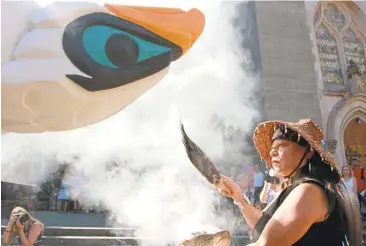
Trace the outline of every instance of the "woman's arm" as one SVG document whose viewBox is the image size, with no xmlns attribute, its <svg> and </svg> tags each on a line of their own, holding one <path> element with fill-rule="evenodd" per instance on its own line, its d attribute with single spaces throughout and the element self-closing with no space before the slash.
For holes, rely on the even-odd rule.
<svg viewBox="0 0 366 246">
<path fill-rule="evenodd" d="M 292 245 L 300 239 L 308 230 L 312 224 L 319 222 L 324 221 L 328 212 L 328 209 L 326 197 L 322 189 L 314 184 L 306 183 L 300 185 L 293 190 L 278 209 L 269 221 L 263 231 L 257 242 L 250 245 L 261 246 L 287 246 Z"/>
<path fill-rule="evenodd" d="M 267 203 L 268 199 L 268 194 L 269 182 L 268 184 L 265 180 L 263 188 L 260 194 L 260 202 L 263 203 Z"/>
<path fill-rule="evenodd" d="M 19 234 L 20 239 L 21 243 L 21 246 L 33 246 L 41 232 L 42 232 L 43 228 L 42 224 L 38 223 L 34 223 L 31 227 L 28 234 L 28 238 L 25 234 L 23 229 L 18 232 Z"/>
<path fill-rule="evenodd" d="M 12 231 L 12 227 L 9 223 L 8 225 L 5 229 L 3 235 L 3 244 L 10 244 L 12 242 L 14 235 L 14 233 Z"/>
<path fill-rule="evenodd" d="M 242 198 L 234 201 L 238 205 L 239 205 L 241 212 L 245 219 L 248 225 L 252 230 L 262 216 L 263 215 L 261 211 L 257 209 L 253 206 L 248 203 L 245 199 L 243 195 Z"/>
<path fill-rule="evenodd" d="M 234 201 L 240 208 L 241 212 L 249 226 L 249 227 L 254 228 L 258 221 L 261 217 L 262 216 L 262 212 L 254 207 L 248 203 L 243 194 L 241 189 L 233 180 L 228 177 L 221 175 L 222 181 L 223 182 L 220 191 L 222 194 L 228 197 L 231 197 Z"/>
<path fill-rule="evenodd" d="M 357 182 L 356 178 L 353 177 L 353 190 L 357 195 Z"/>
<path fill-rule="evenodd" d="M 4 231 L 3 238 L 3 244 L 10 244 L 12 241 L 14 236 L 13 227 L 16 225 L 14 224 L 17 218 L 15 215 L 11 215 L 7 226 Z"/>
</svg>

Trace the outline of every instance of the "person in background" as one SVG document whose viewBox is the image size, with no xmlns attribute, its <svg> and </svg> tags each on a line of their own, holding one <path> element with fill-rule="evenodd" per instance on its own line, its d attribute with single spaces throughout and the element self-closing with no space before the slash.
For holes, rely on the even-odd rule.
<svg viewBox="0 0 366 246">
<path fill-rule="evenodd" d="M 50 211 L 54 211 L 57 210 L 58 197 L 59 189 L 60 191 L 61 180 L 59 176 L 59 175 L 58 171 L 57 173 L 53 173 L 51 176 L 51 190 L 49 200 L 49 209 Z"/>
<path fill-rule="evenodd" d="M 254 178 L 255 170 L 253 165 L 250 165 L 246 163 L 244 163 L 242 164 L 241 173 L 241 177 L 243 189 L 243 195 L 244 193 L 253 204 L 257 201 L 256 200 L 254 194 Z"/>
<path fill-rule="evenodd" d="M 262 208 L 261 203 L 257 202 L 259 203 L 255 203 L 254 206 L 256 209 L 261 210 Z"/>
<path fill-rule="evenodd" d="M 357 182 L 355 178 L 354 177 L 353 172 L 349 166 L 343 166 L 342 169 L 342 176 L 347 187 L 349 191 L 353 193 L 355 195 L 357 195 Z"/>
<path fill-rule="evenodd" d="M 74 173 L 71 177 L 70 175 L 65 182 L 68 186 L 70 192 L 71 192 L 72 195 L 74 191 L 73 190 L 79 186 L 83 185 L 85 183 L 85 179 L 83 175 Z M 70 204 L 71 203 L 73 208 L 73 212 L 78 212 L 81 210 L 81 206 L 77 197 L 75 197 L 75 193 L 74 192 L 74 197 L 71 199 L 69 199 Z"/>
<path fill-rule="evenodd" d="M 365 204 L 363 203 L 364 199 L 364 198 L 361 193 L 362 192 L 365 190 L 365 182 L 366 174 L 365 169 L 361 167 L 360 159 L 356 157 L 353 157 L 351 163 L 351 165 L 354 177 L 356 179 L 357 187 L 357 195 L 361 209 L 362 209 L 362 204 L 365 208 Z M 364 212 L 363 215 L 364 218 L 366 216 Z"/>
<path fill-rule="evenodd" d="M 69 186 L 65 183 L 62 180 L 60 188 L 58 195 L 58 210 L 61 211 L 66 212 L 68 208 L 69 194 Z"/>
<path fill-rule="evenodd" d="M 356 157 L 353 157 L 351 163 L 353 174 L 357 182 L 357 193 L 358 193 L 362 192 L 365 188 L 365 187 L 366 170 L 365 169 L 361 167 L 360 159 Z"/>
<path fill-rule="evenodd" d="M 244 173 L 242 173 L 238 175 L 237 178 L 238 183 L 242 191 L 242 195 L 243 193 L 249 200 L 253 205 L 255 202 L 254 193 L 253 195 L 252 190 L 250 186 L 249 177 Z"/>
<path fill-rule="evenodd" d="M 49 200 L 49 210 L 52 211 L 56 211 L 57 209 L 58 199 L 59 189 L 56 188 L 52 190 Z"/>
<path fill-rule="evenodd" d="M 254 168 L 255 169 L 254 176 L 254 194 L 255 202 L 259 201 L 260 199 L 260 194 L 264 185 L 264 176 L 263 172 L 261 172 L 258 165 L 255 165 Z"/>
<path fill-rule="evenodd" d="M 10 214 L 10 218 L 7 226 L 4 231 L 3 238 L 3 243 L 8 245 L 13 243 L 13 239 L 17 239 L 18 243 L 22 246 L 30 246 L 37 245 L 42 239 L 44 229 L 44 225 L 38 220 L 31 216 L 24 208 L 20 207 L 15 207 Z"/>
<path fill-rule="evenodd" d="M 275 177 L 271 177 L 270 179 L 264 181 L 264 185 L 262 190 L 260 194 L 260 202 L 264 205 L 268 205 L 278 196 L 281 191 L 280 182 L 279 178 Z"/>
</svg>

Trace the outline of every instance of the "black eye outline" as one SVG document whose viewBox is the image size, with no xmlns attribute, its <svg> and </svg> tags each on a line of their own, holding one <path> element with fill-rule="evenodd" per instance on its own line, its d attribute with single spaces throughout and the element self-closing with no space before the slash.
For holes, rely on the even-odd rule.
<svg viewBox="0 0 366 246">
<path fill-rule="evenodd" d="M 169 66 L 171 62 L 179 58 L 183 53 L 182 48 L 162 37 L 140 26 L 126 20 L 104 13 L 92 13 L 80 17 L 67 25 L 64 32 L 62 43 L 65 54 L 74 65 L 76 67 L 91 78 L 74 74 L 67 74 L 66 76 L 80 86 L 89 91 L 97 91 L 110 89 L 125 85 L 149 76 L 158 72 Z M 108 67 L 97 62 L 89 55 L 84 46 L 83 37 L 85 30 L 94 26 L 104 26 L 127 33 L 152 44 L 164 47 L 169 48 L 169 51 L 160 54 L 137 62 L 134 64 L 116 59 L 112 62 L 115 66 Z M 111 35 L 114 39 L 114 47 L 118 47 L 118 40 L 122 38 Z M 106 54 L 113 54 L 113 49 L 105 49 Z"/>
<path fill-rule="evenodd" d="M 137 63 L 164 53 L 171 51 L 171 48 L 149 42 L 124 31 L 107 26 L 101 25 L 94 25 L 85 29 L 82 36 L 82 40 L 84 48 L 90 57 L 96 62 L 104 66 L 115 68 L 122 68 L 128 69 Z"/>
</svg>

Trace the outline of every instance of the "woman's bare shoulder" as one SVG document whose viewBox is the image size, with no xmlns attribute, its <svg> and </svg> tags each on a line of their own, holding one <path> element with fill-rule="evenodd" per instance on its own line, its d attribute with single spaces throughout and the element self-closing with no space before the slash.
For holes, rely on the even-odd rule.
<svg viewBox="0 0 366 246">
<path fill-rule="evenodd" d="M 43 229 L 43 224 L 39 222 L 34 222 L 31 227 L 30 230 L 35 231 L 42 231 Z"/>
<path fill-rule="evenodd" d="M 310 223 L 320 222 L 328 212 L 327 202 L 325 194 L 322 188 L 316 184 L 310 183 L 302 183 L 294 188 L 288 195 L 273 216 L 275 218 L 281 220 L 283 216 L 287 216 L 287 219 L 292 218 L 291 220 L 296 220 L 296 218 L 303 220 L 303 216 L 306 214 L 307 220 L 308 218 Z"/>
<path fill-rule="evenodd" d="M 324 190 L 320 185 L 311 182 L 307 182 L 305 183 L 300 184 L 296 187 L 295 187 L 289 195 L 289 198 L 296 199 L 303 202 L 322 201 L 324 201 L 326 205 L 326 196 Z"/>
<path fill-rule="evenodd" d="M 282 205 L 289 206 L 294 206 L 300 211 L 307 211 L 307 213 L 311 212 L 315 214 L 320 214 L 319 220 L 321 220 L 325 217 L 322 216 L 328 214 L 328 204 L 326 195 L 323 188 L 317 184 L 312 183 L 308 183 L 303 183 L 294 188 L 287 198 L 287 202 Z M 318 206 L 314 206 L 315 203 Z"/>
</svg>

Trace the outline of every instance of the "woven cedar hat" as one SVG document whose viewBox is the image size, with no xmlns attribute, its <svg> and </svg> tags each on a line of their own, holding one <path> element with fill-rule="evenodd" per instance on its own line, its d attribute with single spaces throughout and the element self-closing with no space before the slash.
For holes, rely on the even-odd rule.
<svg viewBox="0 0 366 246">
<path fill-rule="evenodd" d="M 271 163 L 270 151 L 272 144 L 272 137 L 278 125 L 284 125 L 285 129 L 288 128 L 298 133 L 300 138 L 301 137 L 305 139 L 313 150 L 317 151 L 324 160 L 327 163 L 340 174 L 340 173 L 336 165 L 336 162 L 332 155 L 327 151 L 325 149 L 322 142 L 324 135 L 320 128 L 310 119 L 303 119 L 295 123 L 291 122 L 275 121 L 270 121 L 264 122 L 258 125 L 254 131 L 253 140 L 261 159 L 265 161 L 267 166 Z"/>
</svg>

